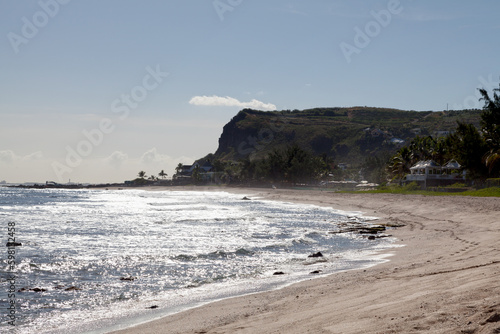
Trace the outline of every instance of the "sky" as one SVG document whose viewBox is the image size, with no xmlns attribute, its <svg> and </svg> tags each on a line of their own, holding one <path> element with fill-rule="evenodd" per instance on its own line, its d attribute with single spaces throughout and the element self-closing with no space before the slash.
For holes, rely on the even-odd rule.
<svg viewBox="0 0 500 334">
<path fill-rule="evenodd" d="M 361 106 L 386 107 L 420 111 L 471 108 L 482 108 L 476 88 L 483 87 L 490 91 L 498 86 L 500 71 L 499 64 L 500 0 L 428 0 L 183 0 L 56 0 L 22 1 L 0 0 L 0 179 L 11 183 L 47 181 L 93 183 L 132 180 L 142 170 L 155 176 L 163 169 L 170 177 L 178 163 L 191 164 L 194 160 L 216 151 L 223 126 L 243 108 L 273 110 Z"/>
</svg>

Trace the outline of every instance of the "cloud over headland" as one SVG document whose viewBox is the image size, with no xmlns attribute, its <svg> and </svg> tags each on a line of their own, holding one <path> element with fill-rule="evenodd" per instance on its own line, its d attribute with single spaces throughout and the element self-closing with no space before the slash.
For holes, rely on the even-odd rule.
<svg viewBox="0 0 500 334">
<path fill-rule="evenodd" d="M 276 105 L 269 103 L 265 103 L 261 101 L 254 99 L 248 102 L 242 102 L 237 99 L 228 96 L 224 97 L 214 95 L 210 96 L 194 96 L 189 102 L 190 104 L 200 106 L 226 106 L 233 107 L 250 108 L 260 110 L 265 110 L 267 111 L 276 110 Z"/>
</svg>

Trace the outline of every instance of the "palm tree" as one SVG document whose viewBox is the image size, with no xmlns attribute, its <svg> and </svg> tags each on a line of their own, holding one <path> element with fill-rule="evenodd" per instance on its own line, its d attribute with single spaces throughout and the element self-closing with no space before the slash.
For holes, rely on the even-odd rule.
<svg viewBox="0 0 500 334">
<path fill-rule="evenodd" d="M 197 164 L 193 170 L 191 178 L 193 179 L 196 184 L 197 184 L 201 181 L 200 168 Z"/>
<path fill-rule="evenodd" d="M 415 161 L 414 158 L 413 153 L 408 146 L 404 146 L 392 157 L 389 163 L 388 170 L 389 174 L 396 178 L 401 179 L 410 172 L 410 167 L 412 167 Z"/>
<path fill-rule="evenodd" d="M 179 163 L 175 169 L 176 170 L 176 174 L 180 174 L 183 168 L 183 164 L 181 163 Z"/>
<path fill-rule="evenodd" d="M 409 145 L 409 148 L 411 152 L 412 162 L 413 164 L 421 160 L 429 160 L 433 158 L 434 153 L 436 146 L 436 142 L 433 138 L 429 136 L 425 137 L 418 137 L 418 136 L 413 139 Z"/>
<path fill-rule="evenodd" d="M 158 173 L 158 176 L 162 178 L 162 179 L 166 179 L 164 178 L 168 175 L 163 171 L 165 170 L 161 170 L 161 171 L 162 172 Z"/>
<path fill-rule="evenodd" d="M 498 166 L 500 166 L 500 148 L 495 149 L 490 149 L 490 150 L 486 155 L 484 158 L 485 163 L 488 168 L 489 172 L 492 173 L 494 169 Z"/>
<path fill-rule="evenodd" d="M 432 153 L 432 159 L 436 161 L 438 164 L 442 165 L 447 162 L 446 161 L 451 159 L 447 159 L 449 155 L 449 148 L 447 145 L 446 139 L 439 139 L 435 142 L 435 146 Z"/>
<path fill-rule="evenodd" d="M 144 179 L 146 175 L 146 172 L 144 171 L 140 171 L 138 174 L 139 178 Z"/>
<path fill-rule="evenodd" d="M 490 174 L 500 166 L 500 95 L 498 94 L 500 91 L 500 83 L 499 88 L 493 89 L 493 98 L 491 98 L 485 89 L 479 89 L 482 96 L 480 100 L 484 101 L 483 113 L 481 115 L 481 122 L 482 132 L 489 149 L 483 158 L 485 163 L 489 170 Z"/>
<path fill-rule="evenodd" d="M 457 160 L 461 164 L 463 168 L 467 170 L 470 177 L 474 179 L 476 178 L 481 179 L 487 177 L 488 172 L 482 160 L 483 156 L 487 153 L 488 148 L 481 134 L 473 124 L 459 122 L 455 133 L 448 135 L 447 140 L 449 146 L 450 156 Z"/>
</svg>

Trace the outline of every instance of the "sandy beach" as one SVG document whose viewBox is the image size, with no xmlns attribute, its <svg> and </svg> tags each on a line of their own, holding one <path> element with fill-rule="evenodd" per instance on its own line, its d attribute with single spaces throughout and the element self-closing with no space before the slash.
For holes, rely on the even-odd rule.
<svg viewBox="0 0 500 334">
<path fill-rule="evenodd" d="M 295 284 L 279 290 L 226 299 L 113 333 L 127 334 L 144 333 L 364 333 L 500 333 L 500 202 L 499 198 L 438 197 L 380 194 L 341 194 L 324 191 L 310 191 L 224 188 L 223 190 L 248 196 L 283 201 L 315 204 L 350 211 L 360 211 L 369 216 L 380 217 L 379 223 L 402 224 L 406 226 L 389 231 L 403 247 L 392 249 L 388 262 L 366 269 L 348 271 Z"/>
</svg>

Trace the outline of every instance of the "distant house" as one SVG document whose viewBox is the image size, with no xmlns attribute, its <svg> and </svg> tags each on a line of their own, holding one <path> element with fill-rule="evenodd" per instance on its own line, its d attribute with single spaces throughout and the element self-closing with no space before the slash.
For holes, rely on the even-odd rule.
<svg viewBox="0 0 500 334">
<path fill-rule="evenodd" d="M 349 168 L 349 165 L 346 163 L 340 163 L 336 166 L 342 170 L 347 170 L 345 169 Z"/>
<path fill-rule="evenodd" d="M 389 142 L 394 145 L 399 146 L 403 146 L 405 142 L 404 140 L 399 138 L 394 137 L 390 139 Z"/>
<path fill-rule="evenodd" d="M 406 175 L 406 182 L 417 182 L 424 186 L 424 188 L 431 186 L 450 185 L 459 182 L 465 181 L 466 172 L 462 170 L 462 166 L 455 160 L 451 160 L 443 166 L 441 166 L 432 160 L 428 160 L 424 161 L 420 161 L 410 168 L 410 174 Z"/>
<path fill-rule="evenodd" d="M 203 162 L 205 163 L 199 167 L 203 170 L 203 171 L 207 173 L 212 171 L 214 167 L 213 166 L 210 161 L 206 160 L 208 161 Z"/>
<path fill-rule="evenodd" d="M 385 132 L 379 129 L 374 129 L 371 131 L 371 135 L 374 137 L 385 136 L 386 134 Z"/>
<path fill-rule="evenodd" d="M 199 174 L 203 180 L 207 179 L 211 179 L 210 178 L 209 174 L 211 173 L 213 169 L 213 165 L 208 160 L 201 164 L 197 162 L 196 162 L 191 165 L 182 165 L 182 168 L 176 176 L 175 175 L 176 179 L 182 179 L 191 178 L 191 175 L 192 177 L 194 171 L 198 168 Z"/>
<path fill-rule="evenodd" d="M 182 168 L 179 173 L 180 175 L 189 176 L 191 175 L 193 169 L 193 165 L 182 165 Z"/>
<path fill-rule="evenodd" d="M 180 170 L 179 174 L 185 176 L 191 176 L 193 172 L 196 168 L 199 168 L 201 173 L 203 173 L 210 172 L 213 168 L 212 164 L 208 161 L 204 162 L 206 163 L 200 164 L 197 162 L 191 165 L 182 165 L 182 169 Z"/>
<path fill-rule="evenodd" d="M 448 131 L 438 130 L 439 131 L 434 131 L 433 133 L 433 137 L 437 138 L 442 137 L 444 137 L 450 134 L 452 132 Z"/>
</svg>

